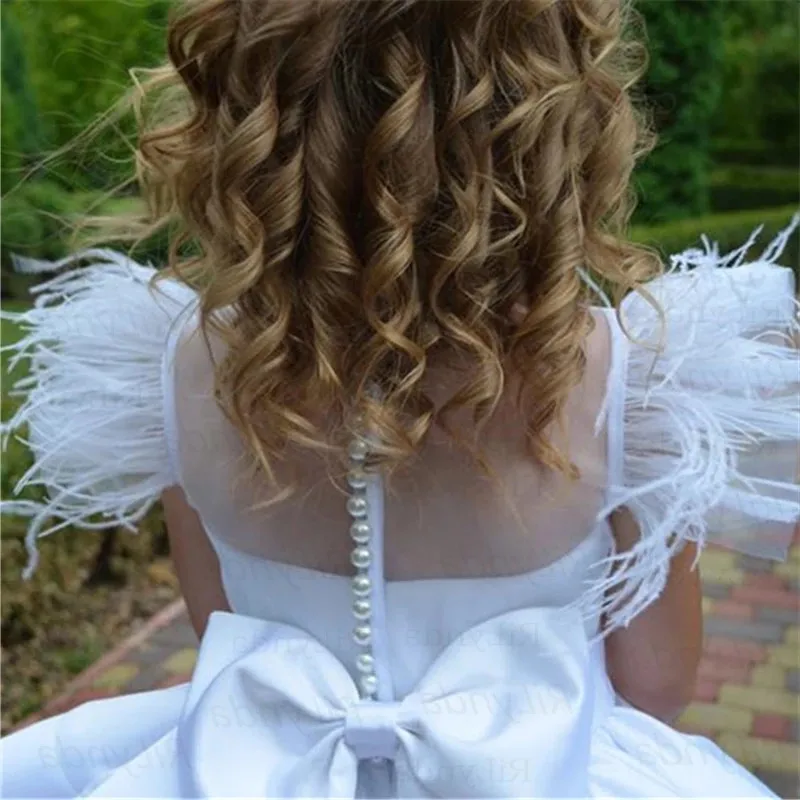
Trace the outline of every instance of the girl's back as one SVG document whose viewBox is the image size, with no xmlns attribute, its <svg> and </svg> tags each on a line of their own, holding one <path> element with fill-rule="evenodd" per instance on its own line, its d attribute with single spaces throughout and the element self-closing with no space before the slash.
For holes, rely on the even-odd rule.
<svg viewBox="0 0 800 800">
<path fill-rule="evenodd" d="M 387 526 L 384 556 L 385 575 L 391 582 L 433 578 L 486 577 L 527 573 L 557 560 L 595 530 L 608 482 L 608 422 L 600 419 L 611 367 L 610 318 L 599 309 L 594 314 L 596 325 L 587 340 L 587 367 L 582 381 L 568 396 L 563 431 L 553 426 L 553 440 L 566 450 L 582 475 L 574 481 L 537 465 L 525 444 L 525 419 L 518 410 L 512 377 L 494 415 L 476 438 L 468 415 L 461 412 L 453 417 L 453 434 L 434 426 L 412 461 L 389 478 L 383 503 Z M 203 339 L 188 332 L 178 347 L 175 362 L 175 433 L 182 487 L 211 535 L 249 554 L 339 575 L 352 574 L 351 542 L 333 532 L 349 528 L 345 499 L 348 486 L 345 471 L 324 456 L 296 448 L 287 452 L 278 469 L 278 482 L 293 487 L 291 500 L 274 502 L 277 494 L 260 472 L 253 474 L 242 440 L 215 404 L 212 369 Z M 451 396 L 464 375 L 442 362 L 425 373 L 426 392 L 440 406 Z M 480 462 L 460 440 L 479 448 Z M 574 587 L 577 594 L 582 578 L 578 575 Z"/>
</svg>

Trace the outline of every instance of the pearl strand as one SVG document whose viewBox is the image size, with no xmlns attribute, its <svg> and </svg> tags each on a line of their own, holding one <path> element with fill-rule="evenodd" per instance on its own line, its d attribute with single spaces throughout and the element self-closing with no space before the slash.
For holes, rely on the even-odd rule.
<svg viewBox="0 0 800 800">
<path fill-rule="evenodd" d="M 374 657 L 372 651 L 371 603 L 370 599 L 372 588 L 369 571 L 372 555 L 369 547 L 372 533 L 368 519 L 369 506 L 366 494 L 367 481 L 363 464 L 368 454 L 368 446 L 364 439 L 355 437 L 348 449 L 350 465 L 347 477 L 350 493 L 347 502 L 347 509 L 352 519 L 350 534 L 355 546 L 351 553 L 351 562 L 357 571 L 352 580 L 353 601 L 352 610 L 356 623 L 353 632 L 354 641 L 363 649 L 356 658 L 356 668 L 360 674 L 359 689 L 363 699 L 373 699 L 377 692 L 377 680 L 374 670 Z"/>
</svg>

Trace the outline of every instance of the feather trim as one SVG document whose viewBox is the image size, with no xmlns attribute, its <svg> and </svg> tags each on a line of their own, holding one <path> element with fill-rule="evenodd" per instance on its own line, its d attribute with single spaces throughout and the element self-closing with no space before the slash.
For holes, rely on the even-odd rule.
<svg viewBox="0 0 800 800">
<path fill-rule="evenodd" d="M 89 260 L 93 263 L 56 276 L 34 288 L 35 306 L 21 313 L 3 312 L 1 316 L 21 326 L 25 332 L 21 340 L 2 349 L 11 352 L 10 368 L 27 361 L 29 373 L 15 384 L 11 393 L 24 399 L 11 419 L 2 426 L 4 446 L 9 435 L 27 426 L 27 439 L 20 438 L 33 452 L 33 464 L 15 485 L 15 496 L 31 485 L 46 488 L 48 501 L 11 500 L 0 503 L 1 513 L 30 517 L 26 538 L 29 560 L 23 577 L 30 578 L 38 562 L 37 539 L 71 525 L 93 530 L 121 526 L 132 530 L 158 498 L 161 491 L 174 482 L 165 432 L 162 369 L 170 328 L 194 295 L 189 289 L 170 281 L 150 286 L 156 270 L 139 264 L 112 250 L 90 249 L 53 263 L 16 259 L 15 265 L 20 271 L 36 273 L 58 269 Z"/>
<path fill-rule="evenodd" d="M 608 630 L 626 625 L 659 596 L 665 585 L 672 557 L 690 540 L 702 546 L 711 542 L 755 555 L 784 558 L 800 513 L 797 458 L 800 439 L 800 369 L 798 309 L 792 271 L 775 264 L 800 220 L 799 214 L 753 263 L 744 260 L 760 229 L 740 248 L 725 256 L 704 237 L 702 249 L 691 249 L 672 258 L 668 273 L 644 287 L 664 316 L 641 293 L 633 293 L 622 302 L 621 317 L 628 336 L 625 394 L 621 410 L 622 444 L 621 475 L 612 475 L 608 502 L 600 518 L 625 505 L 639 523 L 640 539 L 630 551 L 611 554 L 605 563 L 607 578 L 590 587 L 582 601 L 593 614 L 604 613 Z"/>
</svg>

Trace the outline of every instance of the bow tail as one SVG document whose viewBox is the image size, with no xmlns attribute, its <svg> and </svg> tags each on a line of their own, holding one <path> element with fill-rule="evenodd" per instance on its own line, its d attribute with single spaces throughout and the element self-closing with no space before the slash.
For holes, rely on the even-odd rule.
<svg viewBox="0 0 800 800">
<path fill-rule="evenodd" d="M 578 753 L 572 770 L 554 769 L 547 759 L 538 757 L 535 753 L 536 744 L 532 741 L 530 747 L 517 752 L 487 753 L 477 748 L 473 754 L 464 749 L 455 757 L 449 758 L 433 751 L 425 752 L 409 758 L 406 753 L 395 761 L 397 797 L 589 797 L 588 773 Z"/>
<path fill-rule="evenodd" d="M 421 798 L 432 796 L 430 791 L 421 780 L 418 770 L 419 765 L 412 766 L 405 755 L 396 758 L 394 765 L 394 771 L 397 797 L 404 798 L 416 797 Z"/>
<path fill-rule="evenodd" d="M 474 754 L 463 749 L 456 753 L 445 755 L 440 750 L 424 748 L 410 750 L 406 749 L 395 761 L 395 778 L 398 797 L 488 797 L 517 796 L 513 782 L 506 784 L 507 792 L 503 791 L 503 772 L 515 771 L 518 767 L 513 756 L 500 758 L 476 748 Z"/>
<path fill-rule="evenodd" d="M 213 798 L 223 796 L 306 797 L 332 797 L 355 798 L 359 765 L 353 753 L 344 741 L 341 728 L 333 727 L 324 735 L 300 748 L 295 747 L 298 739 L 285 730 L 284 737 L 272 736 L 272 731 L 265 727 L 256 733 L 237 741 L 235 735 L 230 738 L 227 751 L 214 757 L 210 751 L 203 755 L 195 745 L 190 761 L 192 797 Z"/>
<path fill-rule="evenodd" d="M 319 742 L 301 759 L 284 769 L 280 768 L 281 776 L 274 775 L 270 782 L 268 796 L 295 797 L 299 798 L 320 797 L 355 798 L 358 779 L 358 761 L 339 733 L 332 731 L 329 736 Z"/>
<path fill-rule="evenodd" d="M 399 744 L 397 756 L 394 762 L 396 793 L 398 797 L 442 797 L 495 796 L 497 787 L 487 785 L 486 774 L 492 763 L 499 760 L 496 755 L 479 746 L 466 748 L 459 746 L 450 751 L 442 741 L 431 742 L 434 738 L 424 724 L 412 726 L 405 726 L 398 731 Z"/>
</svg>

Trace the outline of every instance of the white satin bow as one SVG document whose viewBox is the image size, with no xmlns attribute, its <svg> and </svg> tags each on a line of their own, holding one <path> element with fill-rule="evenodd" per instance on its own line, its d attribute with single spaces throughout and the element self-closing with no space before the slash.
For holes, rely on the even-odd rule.
<svg viewBox="0 0 800 800">
<path fill-rule="evenodd" d="M 360 759 L 381 757 L 393 760 L 396 795 L 453 797 L 586 796 L 590 736 L 595 709 L 590 650 L 579 615 L 562 609 L 529 609 L 506 613 L 474 628 L 451 643 L 432 664 L 414 691 L 398 702 L 361 701 L 354 681 L 340 661 L 323 644 L 296 627 L 219 612 L 211 616 L 178 732 L 185 793 L 190 796 L 355 797 Z"/>
</svg>

